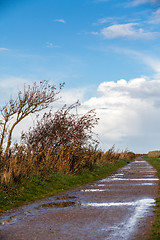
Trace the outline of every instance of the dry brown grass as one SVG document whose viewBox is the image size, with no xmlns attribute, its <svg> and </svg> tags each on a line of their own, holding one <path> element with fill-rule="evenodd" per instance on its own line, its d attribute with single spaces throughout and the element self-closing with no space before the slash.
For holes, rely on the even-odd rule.
<svg viewBox="0 0 160 240">
<path fill-rule="evenodd" d="M 120 154 L 119 158 L 121 159 L 125 159 L 130 160 L 134 159 L 136 156 L 133 152 L 129 152 L 125 151 L 121 153 Z"/>
<path fill-rule="evenodd" d="M 113 163 L 113 164 L 121 159 L 130 159 L 134 158 L 135 154 L 128 152 L 123 152 L 119 153 L 113 150 L 115 149 L 113 148 L 110 149 L 105 153 L 92 147 L 86 148 L 82 148 L 77 146 L 63 147 L 60 148 L 59 151 L 55 152 L 50 148 L 46 150 L 40 152 L 36 154 L 34 153 L 30 153 L 26 154 L 26 149 L 18 146 L 17 150 L 14 149 L 14 154 L 11 155 L 5 163 L 2 159 L 3 164 L 1 170 L 1 183 L 9 184 L 9 182 L 18 181 L 22 178 L 37 175 L 41 176 L 46 177 L 52 172 L 61 172 L 66 174 L 73 173 L 77 173 L 86 168 L 91 170 L 94 168 L 94 164 L 100 163 L 102 164 L 109 163 Z"/>
<path fill-rule="evenodd" d="M 152 151 L 148 152 L 148 157 L 151 158 L 160 158 L 160 151 Z"/>
</svg>

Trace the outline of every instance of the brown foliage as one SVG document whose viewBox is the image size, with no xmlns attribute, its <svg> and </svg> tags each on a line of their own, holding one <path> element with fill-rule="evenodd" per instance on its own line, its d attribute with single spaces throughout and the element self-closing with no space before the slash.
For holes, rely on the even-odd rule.
<svg viewBox="0 0 160 240">
<path fill-rule="evenodd" d="M 148 157 L 151 158 L 160 158 L 160 151 L 152 151 L 148 152 Z"/>
<path fill-rule="evenodd" d="M 92 110 L 83 115 L 78 115 L 77 108 L 81 105 L 77 102 L 69 107 L 65 106 L 54 114 L 51 111 L 44 114 L 41 120 L 37 120 L 36 125 L 33 129 L 30 129 L 28 133 L 24 134 L 23 135 L 21 144 L 14 144 L 10 154 L 5 162 L 5 166 L 2 171 L 1 180 L 5 182 L 12 180 L 16 181 L 16 179 L 33 174 L 47 175 L 48 172 L 53 171 L 59 171 L 67 173 L 71 172 L 74 173 L 80 171 L 83 167 L 92 168 L 93 164 L 97 161 L 97 154 L 96 145 L 98 142 L 94 137 L 92 130 L 98 122 L 98 118 L 97 118 L 94 110 Z M 75 109 L 76 113 L 73 113 Z"/>
<path fill-rule="evenodd" d="M 121 153 L 120 154 L 119 158 L 122 159 L 132 160 L 133 159 L 136 157 L 135 153 L 126 151 L 125 151 Z"/>
<path fill-rule="evenodd" d="M 46 177 L 52 172 L 57 172 L 57 171 L 68 174 L 69 173 L 77 173 L 86 168 L 92 170 L 94 166 L 94 164 L 101 163 L 101 164 L 110 163 L 114 164 L 117 161 L 122 157 L 126 156 L 127 152 L 123 155 L 123 153 L 119 153 L 114 151 L 114 147 L 110 149 L 105 153 L 100 150 L 97 150 L 95 146 L 94 148 L 91 146 L 86 148 L 82 148 L 77 146 L 63 147 L 59 148 L 56 153 L 50 148 L 46 149 L 43 151 L 35 153 L 27 152 L 27 148 L 24 145 L 22 146 L 15 144 L 12 155 L 5 164 L 1 170 L 1 183 L 7 184 L 12 181 L 19 181 L 20 178 L 33 176 L 36 175 Z"/>
<path fill-rule="evenodd" d="M 37 120 L 36 126 L 27 133 L 24 136 L 23 140 L 27 147 L 28 151 L 35 153 L 45 151 L 48 149 L 52 150 L 55 153 L 59 151 L 59 149 L 63 148 L 72 147 L 70 146 L 81 148 L 85 147 L 91 144 L 97 143 L 97 140 L 94 139 L 92 130 L 98 122 L 98 119 L 95 114 L 94 109 L 81 116 L 72 112 L 75 111 L 80 104 L 77 102 L 69 107 L 65 106 L 54 114 L 50 111 L 49 113 L 44 114 L 41 120 Z"/>
</svg>

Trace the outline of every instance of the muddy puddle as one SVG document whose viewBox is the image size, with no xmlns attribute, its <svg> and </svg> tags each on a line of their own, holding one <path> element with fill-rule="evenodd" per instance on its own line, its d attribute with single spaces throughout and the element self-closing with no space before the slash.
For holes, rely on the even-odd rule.
<svg viewBox="0 0 160 240">
<path fill-rule="evenodd" d="M 33 240 L 37 239 L 41 240 L 60 239 L 70 240 L 71 239 L 76 240 L 80 239 L 95 240 L 103 239 L 112 240 L 120 240 L 143 239 L 143 237 L 148 234 L 151 224 L 151 220 L 154 216 L 154 212 L 156 192 L 158 188 L 158 180 L 155 169 L 140 157 L 131 163 L 115 172 L 114 174 L 106 178 L 93 183 L 85 185 L 80 188 L 75 190 L 67 191 L 63 194 L 45 199 L 18 209 L 13 212 L 0 216 L 0 234 L 3 232 L 2 236 L 0 235 L 0 239 L 15 240 L 23 239 L 26 240 Z"/>
<path fill-rule="evenodd" d="M 63 208 L 67 207 L 76 206 L 80 205 L 80 203 L 73 201 L 66 201 L 64 202 L 54 202 L 43 204 L 37 207 L 35 207 L 35 209 L 50 208 Z"/>
<path fill-rule="evenodd" d="M 13 224 L 19 221 L 22 221 L 25 217 L 37 215 L 39 212 L 40 211 L 45 211 L 50 209 L 61 208 L 65 208 L 79 206 L 82 204 L 78 201 L 76 201 L 77 197 L 75 196 L 63 195 L 61 196 L 55 197 L 48 199 L 51 200 L 55 200 L 51 202 L 47 201 L 49 200 L 46 201 L 33 204 L 30 205 L 15 211 L 15 213 L 13 212 L 0 216 L 0 229 L 4 229 L 2 228 L 6 225 Z"/>
</svg>

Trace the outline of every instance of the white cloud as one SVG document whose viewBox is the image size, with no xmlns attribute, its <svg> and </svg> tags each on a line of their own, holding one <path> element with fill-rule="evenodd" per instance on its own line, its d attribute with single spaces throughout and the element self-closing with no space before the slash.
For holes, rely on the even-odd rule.
<svg viewBox="0 0 160 240">
<path fill-rule="evenodd" d="M 138 23 L 128 23 L 126 24 L 117 24 L 104 28 L 101 30 L 101 34 L 102 34 L 104 38 L 109 39 L 117 38 L 121 37 L 128 38 L 136 39 L 143 38 L 152 38 L 154 35 L 154 33 L 149 32 L 145 32 L 144 29 L 135 27 L 139 25 Z"/>
<path fill-rule="evenodd" d="M 46 47 L 49 48 L 58 48 L 60 46 L 55 45 L 51 42 L 46 42 Z"/>
<path fill-rule="evenodd" d="M 159 8 L 154 12 L 153 13 L 153 14 L 150 19 L 149 22 L 149 23 L 154 24 L 159 24 L 160 22 L 160 8 Z"/>
<path fill-rule="evenodd" d="M 61 23 L 66 24 L 66 21 L 63 19 L 56 19 L 53 21 Z"/>
<path fill-rule="evenodd" d="M 98 23 L 101 24 L 107 23 L 108 22 L 112 22 L 114 18 L 112 17 L 106 17 L 104 18 L 98 19 Z"/>
<path fill-rule="evenodd" d="M 84 113 L 91 109 L 96 109 L 97 115 L 100 119 L 99 125 L 96 127 L 95 132 L 97 132 L 101 141 L 101 146 L 105 151 L 114 144 L 121 150 L 127 149 L 137 152 L 144 153 L 150 150 L 158 148 L 160 131 L 159 125 L 160 113 L 160 80 L 152 80 L 147 77 L 141 77 L 127 81 L 123 78 L 116 82 L 110 81 L 101 83 L 98 87 L 96 96 L 90 98 L 86 101 L 84 98 L 88 90 L 85 88 L 63 90 L 60 94 L 62 98 L 52 104 L 53 112 L 60 108 L 65 104 L 69 105 L 75 102 L 79 99 L 82 104 L 78 112 L 80 113 Z M 2 92 L 6 90 L 11 91 L 11 88 L 17 89 L 16 85 L 23 84 L 28 80 L 21 78 L 9 78 L 0 82 L 0 87 Z M 14 132 L 14 139 L 19 139 L 21 131 L 28 130 L 28 126 L 32 126 L 34 117 L 33 116 L 26 119 L 18 126 Z"/>
<path fill-rule="evenodd" d="M 101 146 L 105 151 L 114 144 L 121 150 L 127 149 L 137 152 L 144 153 L 150 150 L 158 148 L 160 131 L 159 125 L 160 113 L 160 79 L 152 80 L 147 77 L 141 77 L 127 81 L 123 78 L 116 82 L 110 81 L 101 83 L 98 87 L 96 96 L 89 98 L 86 102 L 85 97 L 88 90 L 85 88 L 63 90 L 60 94 L 61 98 L 52 105 L 54 112 L 65 104 L 69 105 L 75 102 L 79 99 L 82 104 L 78 112 L 80 113 L 84 113 L 91 109 L 96 109 L 97 115 L 100 119 L 99 125 L 96 127 L 95 131 L 99 134 L 99 138 L 101 141 Z M 17 86 L 21 85 L 20 90 L 25 82 L 31 84 L 30 80 L 22 78 L 15 78 L 11 77 L 0 82 L 0 88 L 2 92 L 8 91 L 13 94 L 17 92 Z M 14 139 L 19 139 L 21 131 L 28 130 L 29 125 L 32 127 L 34 116 L 26 119 L 14 130 Z"/>
<path fill-rule="evenodd" d="M 7 51 L 9 49 L 7 48 L 0 48 L 0 51 Z"/>
<path fill-rule="evenodd" d="M 98 33 L 100 32 L 95 32 L 93 31 L 88 34 L 95 35 L 95 36 L 100 34 Z"/>
<path fill-rule="evenodd" d="M 98 95 L 89 99 L 88 101 L 84 102 L 84 107 L 89 108 L 95 108 L 100 119 L 100 123 L 96 130 L 98 133 L 102 142 L 102 146 L 105 147 L 109 146 L 115 143 L 117 147 L 122 148 L 129 148 L 135 151 L 139 151 L 141 146 L 141 152 L 145 152 L 150 148 L 157 147 L 156 142 L 160 133 L 159 123 L 158 119 L 160 118 L 160 80 L 151 80 L 145 76 L 140 78 L 132 79 L 128 82 L 126 80 L 122 79 L 116 82 L 104 82 L 100 84 L 97 90 Z M 145 141 L 138 145 L 136 144 L 141 140 Z M 133 138 L 135 142 L 130 144 Z M 154 135 L 155 139 L 152 139 Z"/>
<path fill-rule="evenodd" d="M 114 23 L 118 21 L 120 19 L 122 19 L 122 17 L 106 17 L 98 19 L 98 24 L 110 23 Z"/>
<path fill-rule="evenodd" d="M 155 77 L 159 75 L 160 73 L 160 59 L 154 56 L 150 56 L 142 52 L 138 51 L 125 48 L 113 47 L 112 49 L 118 53 L 122 53 L 128 55 L 128 56 L 136 59 L 137 62 L 137 59 L 140 63 L 144 63 L 145 64 L 149 67 L 156 73 Z"/>
<path fill-rule="evenodd" d="M 53 43 L 49 42 L 46 42 L 47 48 L 53 48 L 54 47 Z"/>
<path fill-rule="evenodd" d="M 142 4 L 151 3 L 155 3 L 159 1 L 157 0 L 135 0 L 131 2 L 132 7 L 133 6 L 137 6 Z"/>
<path fill-rule="evenodd" d="M 32 84 L 32 80 L 21 77 L 17 77 L 9 76 L 10 77 L 5 77 L 1 79 L 0 80 L 0 96 L 1 94 L 0 103 L 0 107 L 1 105 L 3 106 L 10 98 L 10 96 L 15 97 L 17 96 L 18 89 L 19 90 L 23 89 L 25 83 L 26 84 Z"/>
<path fill-rule="evenodd" d="M 139 54 L 140 57 L 142 61 L 152 68 L 156 73 L 157 74 L 159 74 L 160 72 L 160 59 L 154 57 L 154 58 L 141 53 L 142 54 Z"/>
<path fill-rule="evenodd" d="M 78 100 L 83 101 L 85 92 L 86 92 L 86 88 L 73 88 L 71 89 L 65 90 L 65 89 L 61 91 L 60 95 L 61 99 L 60 99 L 59 103 L 61 106 L 65 104 L 72 104 L 76 102 Z"/>
<path fill-rule="evenodd" d="M 23 87 L 25 83 L 28 84 L 30 84 L 32 81 L 28 79 L 21 77 L 15 77 L 11 76 L 3 79 L 0 79 L 0 90 L 2 91 L 1 94 L 3 94 L 3 91 L 6 89 L 10 95 L 11 94 L 12 94 L 19 89 Z"/>
</svg>

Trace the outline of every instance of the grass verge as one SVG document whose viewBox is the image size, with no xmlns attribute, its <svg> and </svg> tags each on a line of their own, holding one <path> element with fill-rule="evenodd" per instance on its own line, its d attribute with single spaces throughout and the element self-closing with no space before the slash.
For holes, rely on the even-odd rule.
<svg viewBox="0 0 160 240">
<path fill-rule="evenodd" d="M 58 193 L 96 180 L 106 177 L 119 168 L 127 164 L 130 161 L 124 159 L 116 162 L 117 163 L 97 164 L 95 165 L 93 171 L 86 170 L 78 174 L 69 174 L 67 175 L 59 173 L 54 173 L 50 174 L 47 178 L 37 177 L 39 176 L 33 176 L 29 178 L 24 178 L 20 181 L 11 183 L 6 186 L 0 185 L 0 211 L 5 211 L 10 209 L 16 207 L 35 201 L 36 199 L 40 199 L 49 196 L 54 195 Z"/>
<path fill-rule="evenodd" d="M 155 216 L 155 220 L 151 230 L 151 236 L 145 240 L 160 240 L 160 193 L 159 195 L 160 191 L 160 181 L 159 183 L 159 188 L 158 197 L 156 199 L 156 205 Z M 145 160 L 149 161 L 150 164 L 156 169 L 157 169 L 157 175 L 159 179 L 160 177 L 160 158 L 150 158 L 146 156 L 142 158 L 146 159 Z"/>
</svg>

